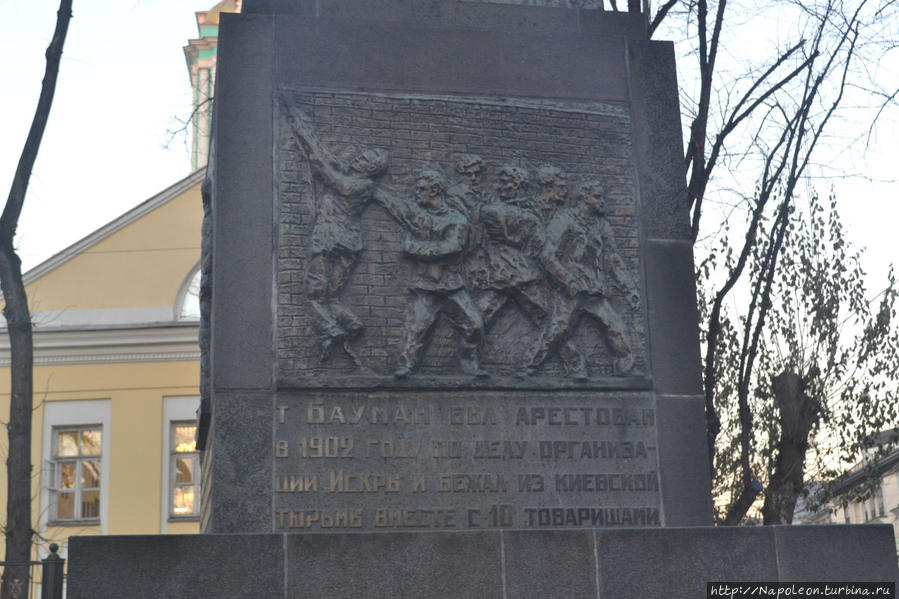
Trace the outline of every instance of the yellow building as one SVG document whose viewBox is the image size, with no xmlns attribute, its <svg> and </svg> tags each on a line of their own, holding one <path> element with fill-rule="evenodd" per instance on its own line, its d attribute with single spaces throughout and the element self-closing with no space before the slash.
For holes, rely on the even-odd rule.
<svg viewBox="0 0 899 599">
<path fill-rule="evenodd" d="M 24 274 L 34 329 L 34 398 L 32 454 L 33 522 L 37 555 L 45 556 L 49 542 L 59 543 L 64 558 L 69 535 L 199 533 L 199 459 L 194 447 L 199 398 L 198 295 L 202 208 L 200 189 L 207 157 L 220 13 L 241 11 L 241 0 L 222 0 L 208 11 L 196 13 L 198 36 L 183 47 L 193 94 L 191 165 L 195 172 Z M 8 418 L 10 381 L 8 336 L 0 334 L 0 421 Z M 5 514 L 6 487 L 0 486 L 0 514 Z M 5 435 L 0 438 L 0 448 L 5 447 Z"/>
<path fill-rule="evenodd" d="M 43 554 L 48 542 L 57 542 L 64 549 L 70 535 L 182 533 L 198 532 L 198 464 L 194 441 L 199 394 L 198 303 L 202 171 L 197 171 L 26 273 L 25 279 L 34 325 L 35 365 L 34 374 L 35 402 L 32 445 L 33 481 L 33 518 Z M 9 345 L 5 334 L 0 343 L 0 413 L 9 414 Z M 4 487 L 0 503 L 6 500 Z"/>
</svg>

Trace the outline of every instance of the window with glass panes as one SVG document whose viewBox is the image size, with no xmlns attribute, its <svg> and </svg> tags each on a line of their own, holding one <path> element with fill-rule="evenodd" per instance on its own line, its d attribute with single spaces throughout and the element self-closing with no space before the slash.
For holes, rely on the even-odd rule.
<svg viewBox="0 0 899 599">
<path fill-rule="evenodd" d="M 55 428 L 53 443 L 53 519 L 60 522 L 71 521 L 98 520 L 100 516 L 100 496 L 102 429 L 98 426 L 72 428 Z"/>
<path fill-rule="evenodd" d="M 865 503 L 865 513 L 866 521 L 881 517 L 885 515 L 885 506 L 883 492 L 883 488 L 881 487 L 876 491 L 874 491 L 871 497 L 869 497 Z"/>
<path fill-rule="evenodd" d="M 171 427 L 171 450 L 170 473 L 171 480 L 170 493 L 170 517 L 195 517 L 198 513 L 198 507 L 199 460 L 196 448 L 196 433 L 197 425 L 195 421 L 189 422 L 172 422 Z"/>
</svg>

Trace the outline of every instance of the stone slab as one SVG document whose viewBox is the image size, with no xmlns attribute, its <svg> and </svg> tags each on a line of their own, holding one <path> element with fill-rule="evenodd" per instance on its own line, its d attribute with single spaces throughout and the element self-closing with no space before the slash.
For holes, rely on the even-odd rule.
<svg viewBox="0 0 899 599">
<path fill-rule="evenodd" d="M 170 599 L 175 597 L 244 598 L 276 599 L 284 596 L 284 540 L 278 535 L 162 535 L 158 536 L 129 536 L 73 537 L 69 539 L 66 587 L 66 598 L 73 599 L 119 598 Z"/>
<path fill-rule="evenodd" d="M 543 599 L 597 598 L 636 599 L 705 598 L 707 582 L 787 582 L 828 580 L 894 582 L 897 574 L 891 526 L 884 525 L 855 526 L 715 528 L 706 527 L 654 529 L 450 532 L 373 534 L 369 533 L 102 537 L 72 537 L 69 548 L 68 598 L 104 597 L 109 599 L 139 597 L 149 599 L 185 596 L 222 599 L 252 597 L 295 599 L 364 596 L 368 599 L 394 599 L 398 597 L 474 599 L 536 597 Z"/>
<path fill-rule="evenodd" d="M 595 597 L 597 592 L 596 535 L 594 530 L 574 531 L 550 530 L 546 531 L 514 532 L 503 533 L 505 599 L 521 599 L 537 597 L 555 597 L 563 587 L 569 597 Z"/>
<path fill-rule="evenodd" d="M 647 239 L 678 239 L 690 242 L 690 207 L 686 189 L 684 170 L 682 131 L 680 119 L 672 117 L 679 112 L 678 88 L 673 44 L 635 39 L 628 43 L 628 58 L 631 92 L 631 109 L 634 114 L 634 137 L 637 167 L 639 171 L 641 206 L 641 222 Z"/>
<path fill-rule="evenodd" d="M 459 28 L 409 27 L 408 23 L 321 18 L 278 17 L 275 24 L 275 45 L 278 61 L 277 81 L 287 84 L 294 82 L 309 86 L 362 91 L 441 93 L 486 96 L 527 96 L 623 102 L 627 100 L 627 81 L 623 39 L 577 34 L 563 36 L 501 29 L 488 32 Z"/>
<path fill-rule="evenodd" d="M 250 393 L 234 394 L 218 393 L 212 418 L 211 435 L 203 456 L 203 504 L 201 528 L 204 532 L 271 532 L 272 440 L 272 400 L 270 396 Z"/>
<path fill-rule="evenodd" d="M 422 0 L 369 0 L 362 2 L 355 0 L 246 0 L 243 5 L 243 14 L 261 14 L 292 15 L 309 17 L 344 18 L 394 22 L 407 22 L 437 27 L 447 27 L 554 33 L 587 33 L 597 35 L 625 36 L 636 39 L 645 38 L 646 22 L 643 15 L 625 12 L 610 12 L 594 10 L 559 10 L 558 3 L 544 3 L 543 7 L 532 1 L 524 4 L 471 1 L 420 2 Z"/>
<path fill-rule="evenodd" d="M 705 597 L 707 583 L 722 581 L 777 581 L 782 579 L 777 566 L 777 549 L 773 527 L 723 528 L 691 528 L 637 531 L 633 534 L 617 535 L 615 530 L 598 532 L 599 597 L 639 597 L 648 599 L 676 597 Z M 826 561 L 832 561 L 838 557 L 836 552 L 826 557 Z M 795 529 L 788 528 L 788 535 L 795 535 Z"/>
<path fill-rule="evenodd" d="M 642 252 L 646 275 L 646 281 L 650 352 L 654 390 L 663 395 L 692 395 L 701 394 L 701 374 L 702 370 L 698 342 L 698 316 L 693 261 L 692 243 L 682 240 L 650 240 L 645 241 Z"/>
<path fill-rule="evenodd" d="M 656 410 L 658 421 L 659 464 L 661 477 L 662 499 L 664 507 L 664 520 L 668 526 L 704 526 L 712 522 L 713 512 L 706 430 L 704 424 L 704 399 L 699 396 L 669 396 L 661 395 L 656 397 Z"/>
<path fill-rule="evenodd" d="M 881 525 L 873 526 L 874 530 L 867 530 L 868 526 L 853 526 L 823 525 L 817 526 L 795 527 L 791 529 L 780 528 L 774 529 L 778 548 L 778 570 L 791 580 L 810 580 L 835 582 L 858 581 L 875 582 L 896 580 L 896 554 L 878 549 L 895 542 L 893 526 Z M 841 554 L 843 559 L 832 562 L 827 558 L 835 552 Z"/>
<path fill-rule="evenodd" d="M 375 537 L 368 535 L 286 535 L 286 545 L 288 598 L 327 599 L 356 596 L 392 598 L 405 597 L 452 596 L 503 599 L 502 567 L 502 547 L 499 535 L 486 535 L 481 533 L 437 534 L 394 533 Z"/>
<path fill-rule="evenodd" d="M 214 162 L 212 246 L 213 258 L 211 333 L 212 357 L 211 364 L 212 386 L 216 389 L 255 389 L 271 387 L 273 354 L 271 339 L 273 328 L 272 297 L 274 232 L 272 198 L 273 194 L 273 118 L 271 106 L 274 59 L 270 45 L 259 41 L 270 37 L 270 21 L 263 18 L 246 18 L 238 29 L 223 38 L 219 47 L 218 60 L 229 68 L 219 68 L 216 83 L 216 108 L 214 112 Z"/>
</svg>

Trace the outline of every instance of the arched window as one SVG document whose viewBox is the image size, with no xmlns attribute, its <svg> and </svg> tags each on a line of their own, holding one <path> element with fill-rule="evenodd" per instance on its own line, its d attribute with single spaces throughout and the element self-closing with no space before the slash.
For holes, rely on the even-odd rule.
<svg viewBox="0 0 899 599">
<path fill-rule="evenodd" d="M 175 307 L 175 314 L 176 320 L 183 321 L 198 321 L 200 317 L 199 295 L 201 274 L 200 274 L 199 264 L 193 268 L 183 284 L 179 292 Z"/>
</svg>

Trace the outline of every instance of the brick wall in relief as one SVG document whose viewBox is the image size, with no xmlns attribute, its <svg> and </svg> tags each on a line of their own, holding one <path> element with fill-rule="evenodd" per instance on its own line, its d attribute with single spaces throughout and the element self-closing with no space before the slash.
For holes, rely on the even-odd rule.
<svg viewBox="0 0 899 599">
<path fill-rule="evenodd" d="M 508 164 L 528 171 L 528 194 L 537 195 L 536 173 L 541 166 L 552 165 L 567 173 L 570 206 L 574 204 L 574 191 L 580 183 L 600 179 L 606 191 L 607 217 L 621 263 L 642 289 L 629 118 L 626 108 L 596 103 L 569 105 L 510 100 L 486 100 L 337 93 L 318 91 L 283 91 L 280 106 L 277 332 L 278 378 L 295 380 L 361 375 L 392 377 L 401 353 L 411 297 L 409 286 L 415 263 L 402 249 L 408 231 L 375 199 L 367 202 L 358 220 L 361 250 L 347 267 L 351 270 L 337 297 L 342 308 L 359 318 L 364 328 L 343 346 L 340 338 L 325 352 L 321 313 L 312 308 L 309 285 L 312 233 L 321 204 L 322 187 L 288 115 L 298 115 L 336 164 L 348 165 L 360 151 L 380 148 L 389 154 L 388 172 L 371 187 L 413 202 L 417 173 L 425 168 L 442 172 L 451 188 L 461 183 L 455 166 L 463 154 L 476 154 L 483 159 L 485 201 L 496 201 L 497 170 Z M 519 374 L 528 348 L 540 340 L 546 320 L 526 316 L 526 310 L 512 298 L 484 324 L 480 367 L 493 378 Z M 459 363 L 459 330 L 448 311 L 438 317 L 412 377 L 463 376 Z M 569 341 L 585 359 L 589 378 L 615 377 L 616 351 L 601 320 L 582 312 Z M 630 374 L 647 374 L 644 306 L 629 303 L 625 293 L 618 287 L 607 295 L 607 309 L 616 313 L 625 327 L 633 363 Z M 556 350 L 528 376 L 532 385 L 570 375 Z M 552 312 L 563 290 L 547 281 L 546 312 Z M 470 286 L 467 291 L 476 305 L 480 291 Z"/>
</svg>

